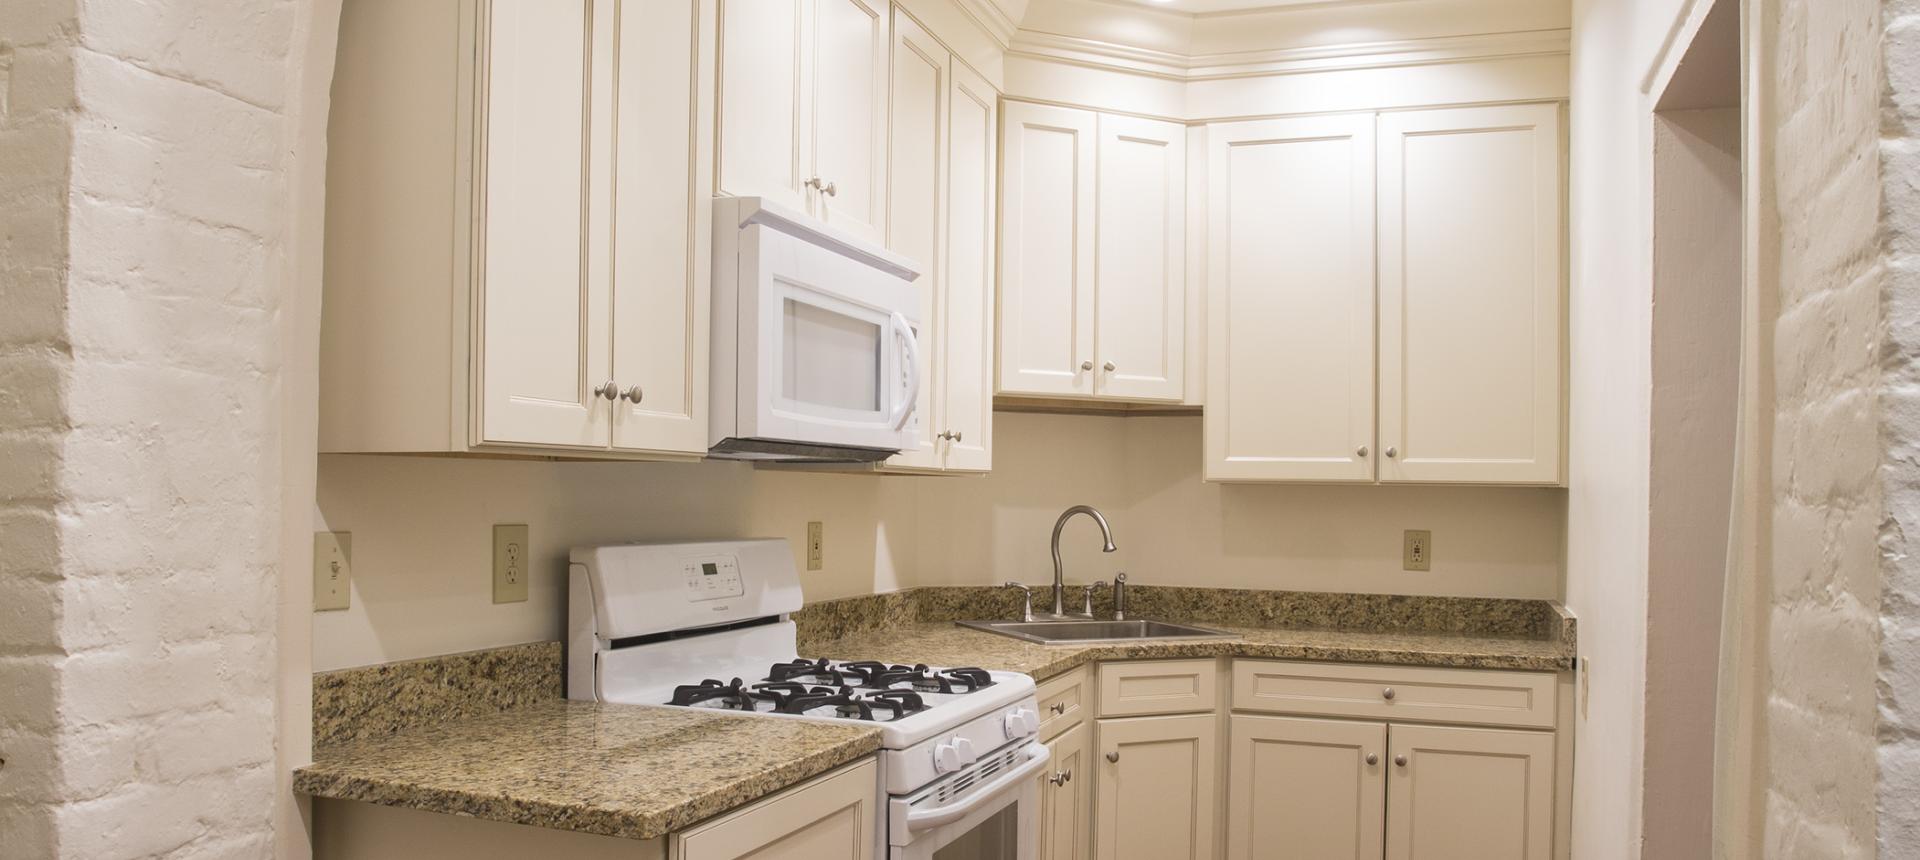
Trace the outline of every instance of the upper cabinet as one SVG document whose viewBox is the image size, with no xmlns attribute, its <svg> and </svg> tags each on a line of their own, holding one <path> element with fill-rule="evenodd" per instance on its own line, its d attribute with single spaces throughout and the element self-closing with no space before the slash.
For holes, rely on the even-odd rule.
<svg viewBox="0 0 1920 860">
<path fill-rule="evenodd" d="M 1381 480 L 1390 481 L 1527 483 L 1550 484 L 1561 480 L 1564 357 L 1562 145 L 1558 104 L 1535 104 L 1383 114 L 1380 119 L 1379 242 Z"/>
<path fill-rule="evenodd" d="M 1023 102 L 1005 104 L 1002 131 L 1001 283 L 998 392 L 1012 395 L 1176 402 L 1185 398 L 1186 266 L 1186 130 L 1183 125 Z"/>
<path fill-rule="evenodd" d="M 1519 105 L 1215 124 L 1209 128 L 1207 392 L 1205 474 L 1209 480 L 1556 484 L 1562 480 L 1564 347 L 1563 184 L 1559 106 L 1554 104 Z"/>
<path fill-rule="evenodd" d="M 917 332 L 926 377 L 918 395 L 916 446 L 888 460 L 886 469 L 900 471 L 987 471 L 991 465 L 991 365 L 996 157 L 995 148 L 997 91 L 902 10 L 895 9 L 893 27 L 887 246 L 919 263 L 926 271 L 914 284 L 921 292 L 921 324 Z"/>
<path fill-rule="evenodd" d="M 710 218 L 706 195 L 712 111 L 713 0 L 649 4 L 646 15 L 622 14 L 619 2 L 393 4 L 358 0 L 342 9 L 339 70 L 332 94 L 322 342 L 320 450 L 327 452 L 451 452 L 541 449 L 574 456 L 698 456 L 706 448 Z"/>
<path fill-rule="evenodd" d="M 761 196 L 814 216 L 839 229 L 877 243 L 886 234 L 889 6 L 874 0 L 727 0 L 721 12 L 719 56 L 719 139 L 715 190 L 732 196 Z"/>
</svg>

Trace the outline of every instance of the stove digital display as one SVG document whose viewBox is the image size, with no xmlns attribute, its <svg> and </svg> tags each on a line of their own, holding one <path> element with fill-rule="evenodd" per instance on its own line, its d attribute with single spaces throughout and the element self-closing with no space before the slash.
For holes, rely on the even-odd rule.
<svg viewBox="0 0 1920 860">
<path fill-rule="evenodd" d="M 702 572 L 704 576 L 714 576 L 718 575 L 719 571 L 718 565 L 713 562 L 704 562 L 701 566 Z"/>
<path fill-rule="evenodd" d="M 744 595 L 744 584 L 737 559 L 727 556 L 687 559 L 682 562 L 688 599 L 692 601 L 701 601 L 740 597 Z"/>
</svg>

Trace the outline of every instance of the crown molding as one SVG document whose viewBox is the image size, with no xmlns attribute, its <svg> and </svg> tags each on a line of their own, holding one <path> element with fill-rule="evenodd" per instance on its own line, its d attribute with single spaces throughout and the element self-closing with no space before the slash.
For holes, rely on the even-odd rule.
<svg viewBox="0 0 1920 860">
<path fill-rule="evenodd" d="M 1206 80 L 1452 63 L 1501 58 L 1567 54 L 1570 50 L 1570 29 L 1557 29 L 1245 52 L 1187 55 L 1065 35 L 1022 30 L 1013 35 L 1007 54 L 1088 67 L 1182 81 Z"/>
<path fill-rule="evenodd" d="M 1002 49 L 1009 49 L 1018 31 L 1018 23 L 994 0 L 954 0 L 954 4 Z"/>
</svg>

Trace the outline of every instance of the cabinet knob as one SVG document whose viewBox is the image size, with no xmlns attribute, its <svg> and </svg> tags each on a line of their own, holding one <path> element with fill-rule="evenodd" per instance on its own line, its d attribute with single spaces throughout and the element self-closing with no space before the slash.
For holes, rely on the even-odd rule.
<svg viewBox="0 0 1920 860">
<path fill-rule="evenodd" d="M 1403 767 L 1407 766 L 1408 762 L 1406 755 L 1402 754 L 1394 756 L 1394 763 L 1396 766 Z"/>
<path fill-rule="evenodd" d="M 963 432 L 955 431 L 950 434 L 951 441 L 958 443 L 963 440 Z"/>
<path fill-rule="evenodd" d="M 1105 758 L 1111 763 L 1117 763 L 1120 758 L 1120 754 L 1118 750 L 1106 753 Z"/>
<path fill-rule="evenodd" d="M 1049 783 L 1055 786 L 1061 786 L 1071 781 L 1072 775 L 1071 770 L 1065 771 L 1057 772 L 1048 779 Z"/>
<path fill-rule="evenodd" d="M 1385 455 L 1389 458 L 1393 458 L 1397 457 L 1397 447 L 1390 447 L 1384 450 Z"/>
<path fill-rule="evenodd" d="M 592 391 L 593 395 L 604 398 L 610 402 L 616 400 L 619 396 L 619 391 L 615 382 L 610 380 L 596 387 Z"/>
<path fill-rule="evenodd" d="M 1370 766 L 1378 764 L 1378 758 L 1377 754 L 1371 752 L 1366 754 L 1364 760 L 1366 764 Z"/>
<path fill-rule="evenodd" d="M 1112 372 L 1117 369 L 1115 363 L 1111 361 L 1108 361 L 1103 364 L 1103 369 L 1108 372 Z"/>
<path fill-rule="evenodd" d="M 1369 448 L 1366 446 L 1359 446 L 1356 451 L 1356 455 L 1361 458 L 1366 458 L 1369 453 Z"/>
<path fill-rule="evenodd" d="M 1093 363 L 1089 360 L 1085 360 L 1080 363 L 1080 370 L 1085 371 L 1089 371 L 1093 369 Z"/>
<path fill-rule="evenodd" d="M 815 189 L 828 196 L 837 196 L 837 189 L 834 183 L 825 181 L 816 176 L 806 180 L 804 184 Z"/>
<path fill-rule="evenodd" d="M 1056 715 L 1063 715 L 1067 707 L 1066 703 L 1056 703 L 1049 706 L 1049 710 Z"/>
<path fill-rule="evenodd" d="M 625 390 L 620 396 L 634 404 L 638 404 L 642 402 L 644 396 L 641 386 L 635 385 Z"/>
<path fill-rule="evenodd" d="M 1383 698 L 1387 700 L 1393 700 L 1396 694 L 1394 688 L 1390 687 L 1385 687 L 1382 692 Z"/>
</svg>

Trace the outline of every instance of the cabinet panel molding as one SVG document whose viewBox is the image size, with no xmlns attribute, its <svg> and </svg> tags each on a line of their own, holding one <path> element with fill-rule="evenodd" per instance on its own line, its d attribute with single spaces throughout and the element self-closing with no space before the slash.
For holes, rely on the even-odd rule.
<svg viewBox="0 0 1920 860">
<path fill-rule="evenodd" d="M 1180 400 L 1184 397 L 1186 308 L 1186 127 L 1176 123 L 1105 114 L 1099 116 L 1096 266 L 1096 392 L 1101 395 L 1137 400 Z"/>
<path fill-rule="evenodd" d="M 1553 729 L 1557 713 L 1557 683 L 1553 674 L 1491 670 L 1353 665 L 1326 663 L 1236 660 L 1233 669 L 1233 707 L 1237 710 L 1395 720 L 1427 721 Z"/>
<path fill-rule="evenodd" d="M 1220 672 L 1218 663 L 1211 659 L 1132 661 L 1099 664 L 1099 713 L 1101 717 L 1212 711 L 1219 707 L 1218 682 Z"/>
<path fill-rule="evenodd" d="M 1387 856 L 1388 860 L 1549 860 L 1553 853 L 1554 735 L 1544 732 L 1394 724 L 1389 730 L 1393 766 L 1388 778 Z"/>
<path fill-rule="evenodd" d="M 1231 860 L 1254 860 L 1281 854 L 1319 860 L 1380 860 L 1385 837 L 1388 728 L 1382 723 L 1261 716 L 1238 714 L 1231 718 L 1231 738 L 1228 753 L 1228 822 L 1227 857 Z"/>
<path fill-rule="evenodd" d="M 1040 860 L 1088 860 L 1091 856 L 1091 803 L 1094 774 L 1092 764 L 1092 725 L 1080 724 L 1065 731 L 1048 743 L 1053 763 L 1041 779 Z"/>
<path fill-rule="evenodd" d="M 1097 720 L 1094 849 L 1097 860 L 1208 860 L 1213 857 L 1216 833 L 1219 718 L 1209 713 L 1180 716 L 1135 717 Z"/>
<path fill-rule="evenodd" d="M 1094 328 L 1094 252 L 1096 116 L 1088 111 L 1019 102 L 1004 102 L 1002 110 L 1001 268 L 999 312 L 998 391 L 1005 393 L 1082 396 L 1093 394 Z"/>
</svg>

